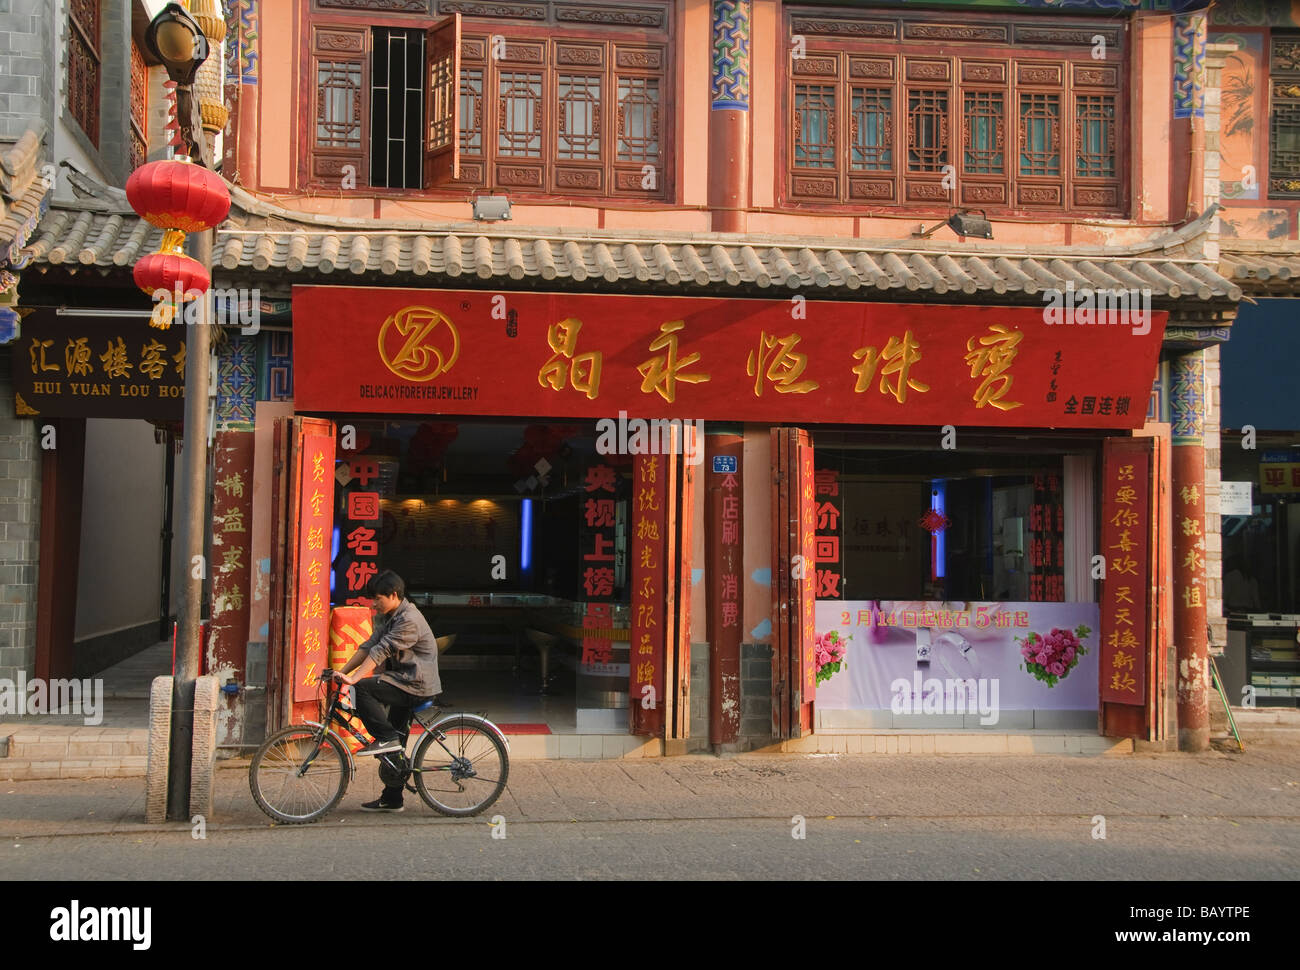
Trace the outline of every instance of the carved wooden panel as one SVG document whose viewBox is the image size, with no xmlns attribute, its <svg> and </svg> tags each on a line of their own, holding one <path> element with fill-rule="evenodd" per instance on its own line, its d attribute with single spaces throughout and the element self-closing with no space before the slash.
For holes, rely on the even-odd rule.
<svg viewBox="0 0 1300 970">
<path fill-rule="evenodd" d="M 396 13 L 418 14 L 427 16 L 432 13 L 432 0 L 316 0 L 316 6 L 321 9 L 366 10 Z"/>
<path fill-rule="evenodd" d="M 1093 26 L 1084 27 L 1048 26 L 1017 24 L 1014 29 L 1014 43 L 1029 45 L 1093 46 L 1096 42 L 1093 38 L 1099 35 L 1104 39 L 1108 47 L 1116 47 L 1121 43 L 1122 33 L 1121 28 Z"/>
<path fill-rule="evenodd" d="M 1061 195 L 1061 187 L 1057 185 L 1030 185 L 1022 184 L 1017 187 L 1017 203 L 1022 205 L 1037 206 L 1059 206 L 1062 200 Z"/>
<path fill-rule="evenodd" d="M 465 183 L 480 184 L 483 182 L 483 164 L 476 162 L 468 162 L 462 161 L 460 165 L 460 178 L 456 181 Z"/>
<path fill-rule="evenodd" d="M 1119 73 L 1117 68 L 1113 66 L 1078 64 L 1073 64 L 1072 69 L 1073 83 L 1077 86 L 1096 86 L 1115 87 L 1119 80 Z"/>
<path fill-rule="evenodd" d="M 812 55 L 792 60 L 792 73 L 803 76 L 820 76 L 833 77 L 838 76 L 839 57 L 833 55 Z"/>
<path fill-rule="evenodd" d="M 970 61 L 962 59 L 961 64 L 961 80 L 965 83 L 998 84 L 1006 83 L 1007 67 L 1005 62 Z"/>
<path fill-rule="evenodd" d="M 838 194 L 838 187 L 836 178 L 805 176 L 793 176 L 792 181 L 792 190 L 796 195 L 832 199 L 836 198 Z"/>
<path fill-rule="evenodd" d="M 616 47 L 615 57 L 617 66 L 621 68 L 649 70 L 656 70 L 662 67 L 663 61 L 663 52 L 659 49 L 649 48 L 645 49 L 624 47 L 620 45 Z"/>
<path fill-rule="evenodd" d="M 893 79 L 895 75 L 895 66 L 892 58 L 879 58 L 851 57 L 849 64 L 849 75 L 853 78 L 884 79 Z"/>
<path fill-rule="evenodd" d="M 855 200 L 878 203 L 891 203 L 896 201 L 896 192 L 894 180 L 873 180 L 850 177 L 849 182 L 849 197 Z"/>
<path fill-rule="evenodd" d="M 852 37 L 881 38 L 896 38 L 898 33 L 898 24 L 892 21 L 842 20 L 820 17 L 794 17 L 791 22 L 793 34 L 825 34 Z"/>
<path fill-rule="evenodd" d="M 906 201 L 948 203 L 951 198 L 951 191 L 943 186 L 942 182 L 934 181 L 917 181 L 907 180 L 905 184 Z"/>
<path fill-rule="evenodd" d="M 663 28 L 666 23 L 666 13 L 663 9 L 625 7 L 612 5 L 598 6 L 587 4 L 561 6 L 557 4 L 554 9 L 555 19 L 559 22 L 653 28 Z"/>
<path fill-rule="evenodd" d="M 475 0 L 438 0 L 438 14 L 460 13 L 466 17 L 482 17 L 502 19 L 516 19 L 542 21 L 547 19 L 547 5 L 543 2 L 527 3 L 523 2 L 507 3 L 473 2 Z"/>
<path fill-rule="evenodd" d="M 527 43 L 509 42 L 503 45 L 502 56 L 498 59 L 502 63 L 516 63 L 539 64 L 543 63 L 545 59 L 544 52 L 544 45 L 540 43 Z"/>
<path fill-rule="evenodd" d="M 1117 187 L 1109 186 L 1074 186 L 1074 206 L 1081 208 L 1100 208 L 1113 209 L 1119 205 L 1119 191 Z"/>
<path fill-rule="evenodd" d="M 904 63 L 907 80 L 938 81 L 948 81 L 951 77 L 951 63 L 946 60 L 922 60 L 914 58 L 906 58 Z"/>
<path fill-rule="evenodd" d="M 481 61 L 485 59 L 486 55 L 486 40 L 482 38 L 463 38 L 461 44 L 461 57 L 462 61 Z"/>
<path fill-rule="evenodd" d="M 1005 205 L 1007 201 L 1007 188 L 1005 184 L 999 183 L 971 183 L 967 181 L 962 184 L 960 191 L 960 199 L 962 204 L 971 205 Z"/>
<path fill-rule="evenodd" d="M 503 186 L 514 186 L 530 188 L 540 188 L 543 183 L 541 165 L 523 165 L 517 164 L 500 164 L 496 166 L 496 182 Z"/>
<path fill-rule="evenodd" d="M 638 170 L 617 169 L 614 175 L 614 184 L 616 189 L 620 191 L 633 192 L 643 195 L 651 194 L 653 190 L 647 188 L 645 176 Z"/>
<path fill-rule="evenodd" d="M 904 22 L 902 35 L 907 39 L 1006 43 L 1009 37 L 1009 25 L 988 24 L 970 25 Z"/>
<path fill-rule="evenodd" d="M 557 188 L 590 191 L 599 191 L 601 187 L 601 170 L 586 168 L 581 169 L 575 168 L 560 167 L 556 169 L 555 181 Z"/>
<path fill-rule="evenodd" d="M 318 28 L 315 35 L 315 43 L 317 50 L 328 52 L 351 52 L 360 53 L 363 49 L 363 36 L 355 31 L 338 31 Z"/>
<path fill-rule="evenodd" d="M 1063 82 L 1063 70 L 1061 64 L 1051 63 L 1035 63 L 1017 62 L 1016 67 L 1016 80 L 1018 84 L 1029 85 L 1042 85 L 1061 86 Z"/>
<path fill-rule="evenodd" d="M 600 66 L 604 63 L 604 52 L 602 47 L 557 44 L 555 54 L 557 63 L 563 65 Z"/>
</svg>

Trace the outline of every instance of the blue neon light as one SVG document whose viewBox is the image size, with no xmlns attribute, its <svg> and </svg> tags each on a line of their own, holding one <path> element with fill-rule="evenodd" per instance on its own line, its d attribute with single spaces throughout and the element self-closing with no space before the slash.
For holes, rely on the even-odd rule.
<svg viewBox="0 0 1300 970">
<path fill-rule="evenodd" d="M 526 572 L 530 569 L 531 563 L 532 528 L 532 499 L 522 499 L 521 504 L 521 534 L 520 565 L 521 571 Z"/>
<path fill-rule="evenodd" d="M 946 530 L 941 530 L 934 534 L 934 559 L 933 566 L 935 579 L 945 578 L 946 570 Z M 941 514 L 945 514 L 946 498 L 946 480 L 938 479 L 931 482 L 932 492 L 932 509 Z"/>
<path fill-rule="evenodd" d="M 340 539 L 340 527 L 333 527 L 331 545 L 331 563 L 335 562 L 338 556 Z M 330 571 L 330 585 L 331 601 L 335 590 L 335 572 L 332 568 Z"/>
</svg>

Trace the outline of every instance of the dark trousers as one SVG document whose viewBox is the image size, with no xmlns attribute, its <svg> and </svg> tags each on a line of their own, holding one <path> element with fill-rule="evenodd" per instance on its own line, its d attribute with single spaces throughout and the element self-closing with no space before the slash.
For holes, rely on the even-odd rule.
<svg viewBox="0 0 1300 970">
<path fill-rule="evenodd" d="M 375 677 L 367 677 L 357 682 L 354 688 L 356 697 L 356 711 L 367 730 L 377 741 L 397 740 L 404 743 L 407 737 L 406 728 L 410 710 L 420 699 L 413 695 Z M 399 786 L 384 786 L 382 800 L 388 804 L 401 803 L 403 796 L 403 787 Z M 390 755 L 396 759 L 399 755 Z"/>
</svg>

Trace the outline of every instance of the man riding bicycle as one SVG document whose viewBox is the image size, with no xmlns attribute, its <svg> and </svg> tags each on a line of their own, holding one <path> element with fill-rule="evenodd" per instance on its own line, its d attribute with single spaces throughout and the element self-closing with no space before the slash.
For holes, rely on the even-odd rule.
<svg viewBox="0 0 1300 970">
<path fill-rule="evenodd" d="M 367 586 L 367 594 L 375 600 L 375 616 L 373 633 L 340 670 L 323 672 L 322 679 L 333 678 L 355 687 L 357 713 L 375 741 L 358 751 L 356 755 L 377 755 L 404 751 L 404 740 L 395 725 L 407 725 L 412 707 L 442 692 L 437 663 L 438 650 L 435 637 L 421 612 L 406 598 L 404 581 L 391 570 L 385 570 L 373 578 Z M 363 810 L 397 812 L 403 811 L 403 786 L 385 786 L 379 799 L 362 805 Z M 377 669 L 381 672 L 376 676 L 369 676 Z"/>
</svg>

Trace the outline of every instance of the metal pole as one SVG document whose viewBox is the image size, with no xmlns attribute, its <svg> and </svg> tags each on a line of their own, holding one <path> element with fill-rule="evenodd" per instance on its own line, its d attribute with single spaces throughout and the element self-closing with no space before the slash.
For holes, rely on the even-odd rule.
<svg viewBox="0 0 1300 970">
<path fill-rule="evenodd" d="M 184 432 L 180 488 L 185 503 L 178 528 L 185 575 L 180 588 L 169 763 L 168 819 L 189 821 L 189 806 L 195 685 L 200 669 L 201 654 L 200 627 L 204 580 L 207 570 L 205 547 L 207 440 L 211 306 L 211 291 L 198 301 L 200 312 L 196 325 L 187 326 Z M 192 257 L 211 270 L 214 230 L 209 230 L 189 236 Z M 175 326 L 186 316 L 178 306 Z"/>
<path fill-rule="evenodd" d="M 164 641 L 171 633 L 171 584 L 173 528 L 173 513 L 175 490 L 175 443 L 173 434 L 169 431 L 164 434 L 165 457 L 164 520 L 162 530 L 161 577 L 159 629 L 159 640 Z"/>
</svg>

